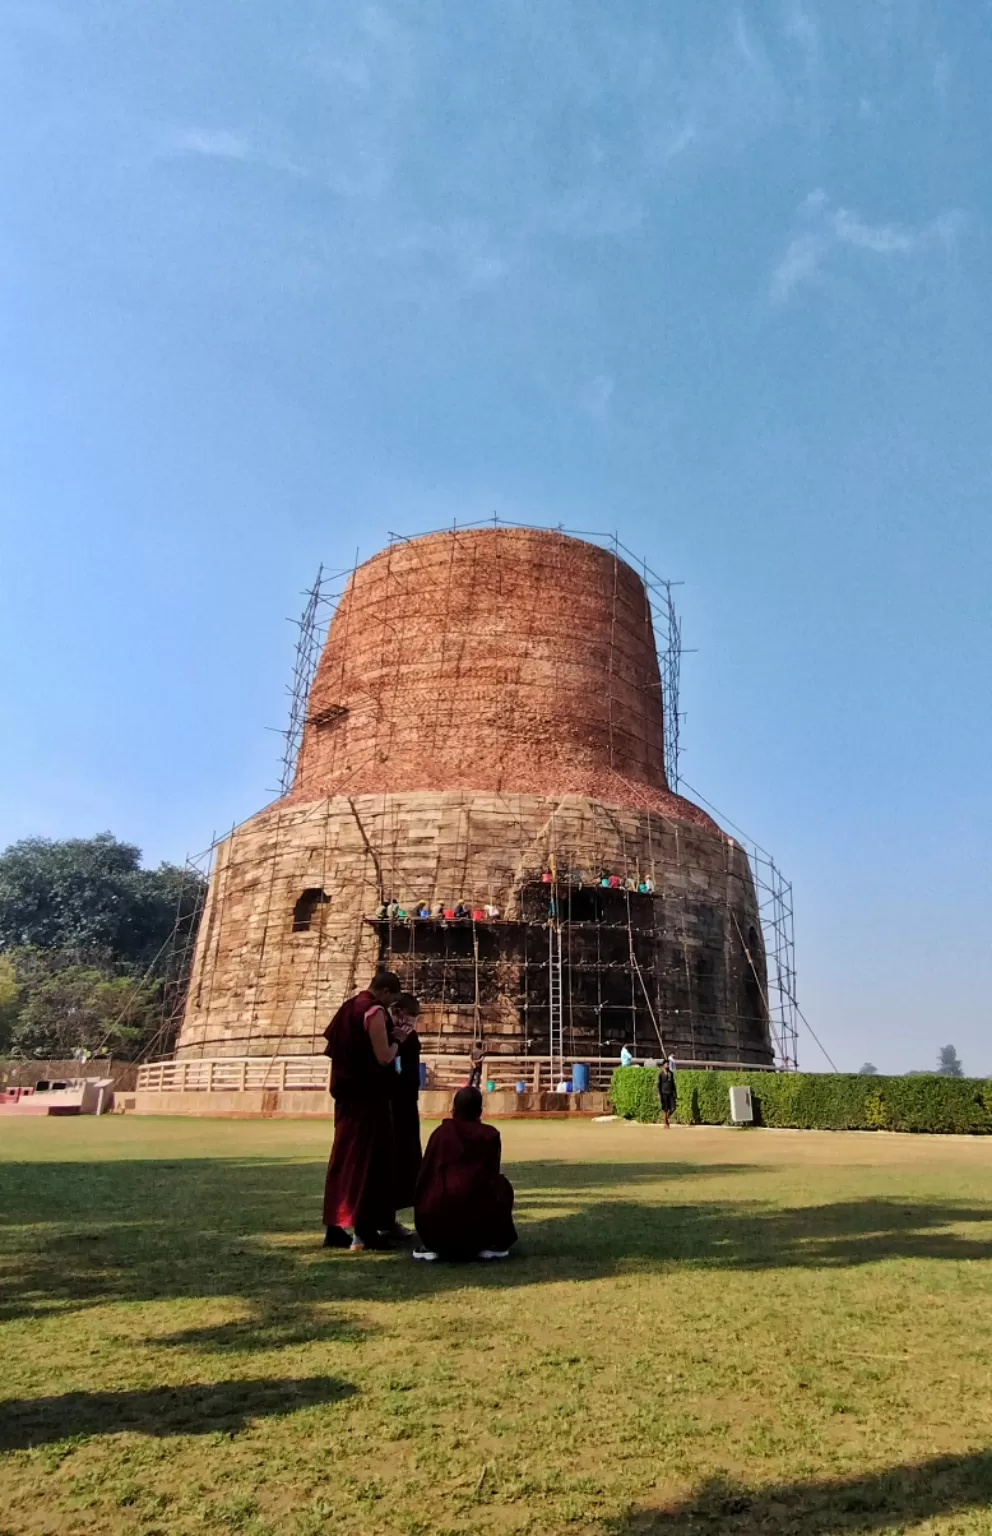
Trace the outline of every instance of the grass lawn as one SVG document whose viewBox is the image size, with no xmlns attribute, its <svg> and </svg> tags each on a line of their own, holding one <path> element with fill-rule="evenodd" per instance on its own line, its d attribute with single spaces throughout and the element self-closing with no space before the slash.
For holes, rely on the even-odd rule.
<svg viewBox="0 0 992 1536">
<path fill-rule="evenodd" d="M 639 1532 L 992 1532 L 992 1140 L 514 1121 L 503 1124 L 505 1168 L 516 1185 L 520 1252 L 508 1264 L 454 1268 L 413 1264 L 406 1255 L 324 1253 L 317 1222 L 329 1126 L 305 1122 L 130 1119 L 0 1121 L 0 1534 L 317 1533 L 574 1532 L 613 1536 Z"/>
</svg>

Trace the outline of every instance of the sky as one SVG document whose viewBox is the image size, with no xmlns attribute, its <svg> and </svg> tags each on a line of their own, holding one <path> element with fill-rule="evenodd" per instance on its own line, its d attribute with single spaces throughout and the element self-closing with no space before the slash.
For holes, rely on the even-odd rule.
<svg viewBox="0 0 992 1536">
<path fill-rule="evenodd" d="M 180 860 L 268 802 L 277 783 L 296 615 L 319 563 L 342 569 L 399 534 L 485 517 L 616 532 L 660 574 L 682 581 L 685 780 L 773 854 L 794 885 L 799 1004 L 839 1068 L 924 1069 L 953 1041 L 969 1071 L 992 1073 L 992 641 L 989 623 L 992 353 L 992 7 L 977 0 L 771 0 L 748 4 L 578 0 L 381 0 L 210 1 L 0 0 L 0 841 L 114 831 L 154 861 Z M 804 1030 L 800 1064 L 827 1065 Z"/>
</svg>

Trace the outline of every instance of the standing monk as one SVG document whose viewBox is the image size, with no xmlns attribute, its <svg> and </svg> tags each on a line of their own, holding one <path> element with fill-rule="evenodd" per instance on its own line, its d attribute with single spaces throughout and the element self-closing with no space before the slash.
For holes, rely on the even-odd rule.
<svg viewBox="0 0 992 1536">
<path fill-rule="evenodd" d="M 324 1033 L 332 1062 L 331 1093 L 335 1103 L 334 1138 L 325 1183 L 323 1220 L 327 1229 L 323 1246 L 356 1250 L 391 1247 L 389 1235 L 395 1223 L 392 1085 L 397 1044 L 389 1041 L 386 1007 L 401 994 L 400 980 L 390 972 L 378 972 L 367 988 L 343 1004 Z"/>
<path fill-rule="evenodd" d="M 393 1118 L 395 1157 L 395 1203 L 397 1210 L 413 1206 L 415 1187 L 422 1160 L 419 1107 L 421 1042 L 416 1028 L 421 1005 L 412 993 L 402 993 L 390 1008 L 391 1037 L 399 1041 L 395 1065 L 397 1069 L 393 1084 Z M 395 1233 L 397 1238 L 413 1237 L 413 1232 L 396 1224 Z"/>
</svg>

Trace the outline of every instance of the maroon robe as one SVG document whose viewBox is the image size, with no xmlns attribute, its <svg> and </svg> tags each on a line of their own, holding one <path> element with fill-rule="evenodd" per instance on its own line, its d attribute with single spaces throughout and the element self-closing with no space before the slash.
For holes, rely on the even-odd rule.
<svg viewBox="0 0 992 1536">
<path fill-rule="evenodd" d="M 326 1227 L 351 1227 L 363 1238 L 391 1229 L 395 1220 L 393 1134 L 390 1079 L 396 1074 L 392 1063 L 384 1067 L 376 1059 L 366 1026 L 366 1016 L 378 1006 L 367 990 L 346 1001 L 324 1032 L 332 1062 L 331 1093 L 335 1102 L 334 1138 L 325 1182 L 323 1220 Z"/>
<path fill-rule="evenodd" d="M 416 1190 L 415 1221 L 417 1232 L 427 1249 L 449 1257 L 473 1257 L 484 1249 L 506 1251 L 517 1239 L 512 1220 L 513 1187 L 500 1172 L 501 1140 L 498 1130 L 481 1122 L 448 1118 L 432 1133 L 426 1148 Z"/>
<path fill-rule="evenodd" d="M 414 1205 L 416 1183 L 422 1160 L 419 1106 L 421 1044 L 418 1034 L 414 1030 L 398 1047 L 399 1072 L 394 1073 L 392 1109 L 393 1117 L 395 1157 L 395 1203 L 398 1210 Z"/>
</svg>

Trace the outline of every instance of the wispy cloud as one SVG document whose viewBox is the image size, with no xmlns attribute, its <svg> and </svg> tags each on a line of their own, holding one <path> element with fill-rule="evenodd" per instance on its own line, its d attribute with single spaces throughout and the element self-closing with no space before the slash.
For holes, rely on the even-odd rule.
<svg viewBox="0 0 992 1536">
<path fill-rule="evenodd" d="M 214 158 L 245 161 L 252 157 L 252 149 L 248 140 L 235 132 L 225 129 L 190 128 L 176 131 L 167 136 L 167 147 L 172 153 L 197 155 Z"/>
<path fill-rule="evenodd" d="M 745 63 L 754 68 L 760 67 L 762 61 L 758 47 L 754 41 L 747 25 L 744 15 L 741 11 L 737 11 L 734 20 L 734 38 L 736 46 Z"/>
<path fill-rule="evenodd" d="M 941 107 L 947 104 L 952 81 L 952 72 L 950 60 L 946 55 L 940 55 L 935 62 L 932 73 L 933 90 Z"/>
<path fill-rule="evenodd" d="M 771 298 L 778 303 L 786 302 L 799 287 L 815 278 L 823 255 L 824 245 L 822 238 L 809 234 L 804 234 L 796 237 L 791 241 L 773 274 L 771 286 Z"/>
<path fill-rule="evenodd" d="M 590 379 L 582 388 L 579 399 L 582 410 L 593 419 L 603 421 L 608 414 L 615 388 L 615 380 L 607 374 L 599 374 Z"/>
<path fill-rule="evenodd" d="M 831 259 L 844 247 L 882 257 L 913 256 L 936 250 L 950 255 L 955 248 L 965 224 L 964 216 L 958 210 L 950 210 L 921 225 L 907 225 L 890 222 L 871 222 L 849 209 L 833 205 L 823 189 L 816 189 L 807 196 L 799 210 L 800 218 L 810 226 L 792 237 L 772 274 L 770 296 L 774 303 L 786 303 L 800 288 L 818 281 Z"/>
<path fill-rule="evenodd" d="M 663 148 L 661 157 L 664 162 L 672 161 L 684 153 L 695 140 L 697 136 L 697 130 L 693 124 L 687 123 L 667 141 Z"/>
<path fill-rule="evenodd" d="M 537 234 L 545 232 L 579 238 L 621 237 L 638 230 L 644 221 L 644 201 L 630 192 L 594 183 L 573 189 L 559 197 L 550 199 L 533 212 L 529 229 Z"/>
<path fill-rule="evenodd" d="M 259 145 L 241 133 L 223 128 L 193 127 L 168 131 L 161 140 L 158 154 L 165 157 L 190 156 L 257 166 L 268 170 L 302 178 L 309 174 L 304 166 L 270 148 Z"/>
<path fill-rule="evenodd" d="M 743 6 L 706 24 L 707 43 L 686 62 L 654 20 L 621 26 L 605 16 L 580 35 L 571 24 L 568 0 L 549 0 L 546 8 L 509 0 L 504 21 L 506 62 L 494 84 L 488 52 L 466 51 L 384 0 L 360 0 L 354 7 L 330 8 L 319 40 L 297 62 L 321 97 L 320 136 L 309 145 L 307 162 L 314 180 L 347 202 L 347 240 L 425 268 L 417 258 L 428 251 L 469 290 L 487 286 L 526 263 L 558 262 L 581 242 L 634 241 L 666 198 L 666 179 L 728 153 L 735 154 L 774 117 L 779 97 L 766 46 Z M 541 153 L 549 124 L 558 121 L 571 125 L 559 152 Z M 481 256 L 473 247 L 480 228 L 499 249 Z M 433 140 L 443 144 L 443 155 L 423 153 Z"/>
<path fill-rule="evenodd" d="M 490 288 L 502 281 L 510 271 L 510 257 L 495 245 L 488 227 L 482 222 L 456 219 L 446 223 L 424 223 L 397 233 L 384 234 L 375 249 L 378 256 L 386 260 L 421 258 L 447 282 L 455 281 L 460 289 L 474 291 Z"/>
<path fill-rule="evenodd" d="M 786 36 L 800 48 L 805 55 L 808 67 L 815 67 L 818 60 L 820 48 L 818 23 L 814 14 L 798 3 L 791 6 L 786 16 L 785 27 Z"/>
</svg>

